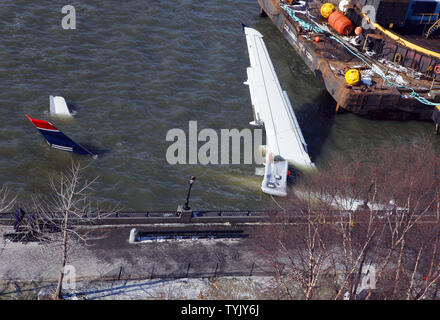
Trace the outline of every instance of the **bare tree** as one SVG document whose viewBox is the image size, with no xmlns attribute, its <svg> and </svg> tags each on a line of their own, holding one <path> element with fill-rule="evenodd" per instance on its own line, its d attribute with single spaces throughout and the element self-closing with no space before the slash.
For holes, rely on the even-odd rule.
<svg viewBox="0 0 440 320">
<path fill-rule="evenodd" d="M 421 261 L 426 259 L 421 255 L 426 248 L 426 241 L 430 238 L 430 234 L 418 231 L 437 225 L 436 212 L 438 205 L 438 198 L 440 183 L 440 162 L 435 151 L 435 146 L 428 140 L 413 145 L 402 147 L 392 147 L 388 145 L 379 149 L 372 157 L 374 165 L 373 170 L 377 193 L 375 200 L 381 203 L 385 203 L 390 200 L 393 208 L 387 215 L 382 217 L 383 227 L 382 238 L 378 244 L 375 260 L 377 269 L 376 282 L 381 289 L 384 297 L 394 299 L 405 298 L 401 291 L 408 292 L 414 285 L 414 279 L 417 275 L 417 270 Z M 366 299 L 371 298 L 372 292 L 371 290 Z M 412 273 L 407 269 L 412 264 Z M 408 277 L 408 273 L 413 275 Z"/>
<path fill-rule="evenodd" d="M 7 212 L 12 209 L 16 201 L 17 196 L 12 196 L 9 189 L 8 189 L 7 185 L 3 185 L 0 189 L 0 214 Z"/>
<path fill-rule="evenodd" d="M 57 177 L 51 177 L 49 185 L 51 191 L 49 196 L 45 198 L 34 198 L 34 208 L 35 216 L 34 223 L 30 225 L 33 235 L 42 241 L 49 245 L 54 245 L 61 252 L 60 268 L 56 290 L 53 298 L 58 299 L 62 298 L 62 286 L 65 273 L 65 268 L 69 258 L 69 251 L 72 243 L 76 241 L 85 244 L 93 238 L 90 230 L 87 230 L 87 226 L 93 225 L 96 221 L 112 214 L 113 210 L 104 213 L 94 207 L 90 201 L 90 197 L 96 178 L 90 181 L 84 180 L 81 176 L 83 169 L 79 163 L 73 162 L 71 168 L 66 172 L 61 172 Z"/>
<path fill-rule="evenodd" d="M 12 209 L 16 201 L 17 196 L 11 196 L 10 192 L 7 186 L 5 185 L 0 188 L 0 215 L 9 211 Z M 0 256 L 5 247 L 5 241 L 1 241 L 3 242 L 0 245 Z"/>
<path fill-rule="evenodd" d="M 16 201 L 17 196 L 12 196 L 10 192 L 10 191 L 6 185 L 3 185 L 0 189 L 0 215 L 9 211 L 12 209 Z M 0 245 L 0 258 L 6 246 L 6 240 L 2 237 Z M 8 284 L 6 283 L 2 283 L 2 288 L 0 288 L 0 293 L 2 293 L 8 288 Z"/>
<path fill-rule="evenodd" d="M 280 288 L 288 298 L 294 298 L 290 288 L 300 287 L 306 299 L 314 298 L 324 288 L 333 290 L 332 299 L 355 298 L 361 293 L 364 267 L 375 271 L 376 290 L 367 290 L 363 298 L 398 299 L 424 299 L 436 296 L 440 277 L 439 236 L 440 180 L 440 160 L 431 141 L 425 138 L 413 145 L 405 146 L 388 143 L 373 150 L 363 149 L 357 150 L 347 157 L 337 156 L 329 160 L 326 167 L 317 172 L 306 174 L 295 186 L 296 193 L 278 205 L 284 209 L 285 221 L 274 221 L 260 230 L 257 251 L 271 265 Z"/>
<path fill-rule="evenodd" d="M 320 222 L 323 216 L 320 217 L 312 207 L 310 202 L 298 206 L 293 210 L 286 210 L 274 217 L 270 223 L 262 228 L 257 233 L 256 251 L 260 259 L 263 259 L 271 268 L 274 274 L 274 281 L 279 284 L 278 291 L 278 298 L 285 298 L 292 299 L 300 297 L 309 300 L 313 299 L 323 274 L 328 271 L 325 263 L 330 251 L 327 247 L 327 239 L 330 235 L 328 230 L 324 230 L 325 226 Z"/>
</svg>

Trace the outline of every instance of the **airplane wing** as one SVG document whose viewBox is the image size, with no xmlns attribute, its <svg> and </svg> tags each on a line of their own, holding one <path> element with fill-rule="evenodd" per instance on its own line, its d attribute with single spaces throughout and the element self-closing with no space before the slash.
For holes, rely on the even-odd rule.
<svg viewBox="0 0 440 320">
<path fill-rule="evenodd" d="M 309 156 L 306 143 L 287 94 L 281 87 L 261 34 L 255 29 L 243 26 L 246 37 L 250 61 L 250 65 L 247 69 L 248 80 L 244 84 L 249 86 L 254 116 L 254 120 L 249 124 L 259 126 L 264 125 L 266 133 L 266 162 L 265 173 L 261 189 L 266 193 L 279 196 L 286 196 L 288 162 L 295 166 L 310 168 L 315 166 Z"/>
<path fill-rule="evenodd" d="M 304 167 L 313 167 L 314 165 L 308 154 L 307 145 L 305 141 L 289 99 L 286 92 L 282 90 L 271 60 L 261 34 L 256 30 L 248 27 L 244 27 L 251 66 L 247 69 L 248 79 L 246 83 L 249 87 L 255 117 L 253 124 L 264 124 L 266 132 L 268 149 L 270 149 L 275 155 L 279 155 L 292 164 Z"/>
</svg>

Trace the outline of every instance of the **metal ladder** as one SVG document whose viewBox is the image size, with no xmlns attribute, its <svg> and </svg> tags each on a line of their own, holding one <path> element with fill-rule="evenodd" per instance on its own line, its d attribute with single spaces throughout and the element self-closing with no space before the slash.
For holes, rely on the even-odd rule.
<svg viewBox="0 0 440 320">
<path fill-rule="evenodd" d="M 440 17 L 425 33 L 425 35 L 424 33 L 425 38 L 429 38 L 429 36 L 439 28 L 440 28 Z"/>
</svg>

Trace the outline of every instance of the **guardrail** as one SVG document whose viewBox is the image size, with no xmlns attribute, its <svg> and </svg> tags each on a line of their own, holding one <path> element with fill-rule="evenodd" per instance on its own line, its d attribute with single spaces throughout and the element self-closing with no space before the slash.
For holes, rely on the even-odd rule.
<svg viewBox="0 0 440 320">
<path fill-rule="evenodd" d="M 145 212 L 126 212 L 107 214 L 103 214 L 103 218 L 96 219 L 97 215 L 92 213 L 84 215 L 84 219 L 70 218 L 71 223 L 80 225 L 84 224 L 107 225 L 132 225 L 145 224 L 168 223 L 201 223 L 250 222 L 255 222 L 267 220 L 272 215 L 276 215 L 276 211 L 188 211 L 184 212 L 172 211 L 149 211 Z M 13 213 L 0 214 L 0 225 L 12 225 L 15 219 Z M 90 218 L 89 222 L 87 218 Z"/>
<path fill-rule="evenodd" d="M 113 213 L 108 215 L 104 214 L 105 218 L 96 219 L 97 215 L 92 213 L 84 215 L 84 219 L 70 219 L 71 224 L 86 225 L 90 224 L 99 225 L 135 225 L 148 224 L 171 223 L 251 223 L 268 221 L 277 217 L 282 211 L 273 210 L 269 211 L 223 211 L 186 211 L 182 212 L 176 211 L 158 211 Z M 312 213 L 312 220 L 319 222 L 332 222 L 339 221 L 343 218 L 350 218 L 360 223 L 360 211 L 350 210 L 331 210 L 331 211 Z M 311 219 L 300 212 L 290 211 L 286 222 L 307 222 Z M 0 215 L 0 225 L 13 225 L 15 220 L 13 213 L 4 213 Z M 380 219 L 384 219 L 393 215 L 397 211 L 387 210 L 374 211 Z M 423 215 L 423 221 L 438 221 L 437 213 L 428 213 Z M 25 214 L 25 219 L 29 214 Z"/>
</svg>

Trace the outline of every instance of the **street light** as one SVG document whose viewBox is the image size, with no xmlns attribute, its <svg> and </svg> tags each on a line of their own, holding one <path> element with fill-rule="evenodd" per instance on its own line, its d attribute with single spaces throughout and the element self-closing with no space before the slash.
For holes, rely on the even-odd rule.
<svg viewBox="0 0 440 320">
<path fill-rule="evenodd" d="M 184 206 L 183 209 L 186 210 L 190 210 L 189 204 L 189 200 L 192 186 L 196 179 L 196 177 L 195 176 L 191 176 L 190 180 L 189 181 L 189 189 L 187 195 L 186 201 Z"/>
</svg>

